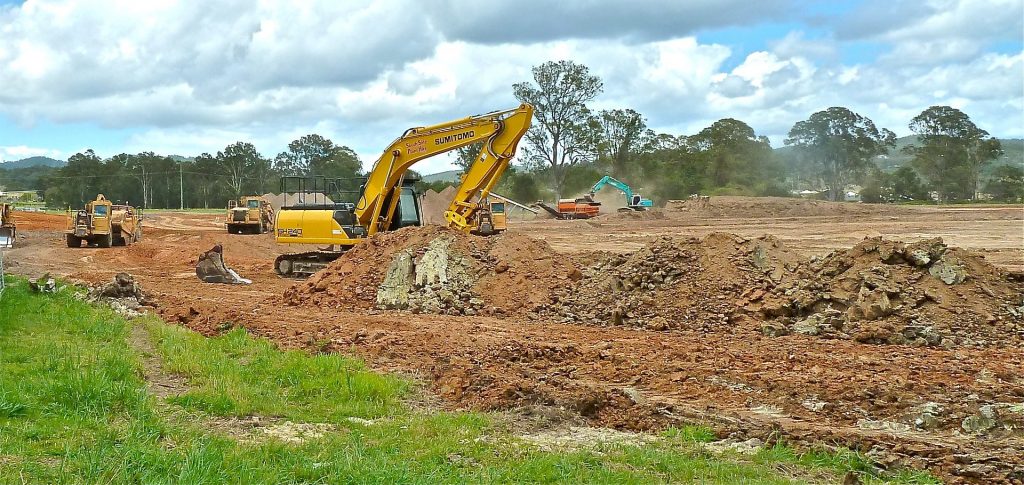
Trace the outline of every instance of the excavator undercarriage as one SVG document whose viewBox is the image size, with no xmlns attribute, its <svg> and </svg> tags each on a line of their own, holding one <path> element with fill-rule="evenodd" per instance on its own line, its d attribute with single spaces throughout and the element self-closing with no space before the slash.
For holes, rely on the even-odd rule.
<svg viewBox="0 0 1024 485">
<path fill-rule="evenodd" d="M 344 251 L 351 248 L 350 246 L 340 248 L 336 251 L 332 250 L 324 250 L 287 254 L 278 256 L 275 261 L 275 270 L 278 275 L 286 277 L 299 278 L 305 278 L 324 268 L 343 254 Z"/>
</svg>

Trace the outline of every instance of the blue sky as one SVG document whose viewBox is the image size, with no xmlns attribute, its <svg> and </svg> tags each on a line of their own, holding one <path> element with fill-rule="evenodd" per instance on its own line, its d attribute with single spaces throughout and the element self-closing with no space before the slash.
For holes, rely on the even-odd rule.
<svg viewBox="0 0 1024 485">
<path fill-rule="evenodd" d="M 530 78 L 529 67 L 548 60 L 571 59 L 585 64 L 605 81 L 605 91 L 594 103 L 594 109 L 631 108 L 641 112 L 654 131 L 689 135 L 725 116 L 743 120 L 778 146 L 792 124 L 827 106 L 845 105 L 904 136 L 910 118 L 931 104 L 950 104 L 963 110 L 983 128 L 1000 137 L 1024 137 L 1023 0 L 868 1 L 864 2 L 729 1 L 545 2 L 538 0 L 494 3 L 486 8 L 461 0 L 432 3 L 429 10 L 416 1 L 323 2 L 294 7 L 238 1 L 200 2 L 0 1 L 0 159 L 13 160 L 37 154 L 63 158 L 89 147 L 103 156 L 148 150 L 187 156 L 216 151 L 237 140 L 249 141 L 271 158 L 293 139 L 314 131 L 355 149 L 368 166 L 403 129 L 515 105 L 510 84 Z M 446 169 L 450 161 L 443 157 L 422 163 L 424 173 Z"/>
</svg>

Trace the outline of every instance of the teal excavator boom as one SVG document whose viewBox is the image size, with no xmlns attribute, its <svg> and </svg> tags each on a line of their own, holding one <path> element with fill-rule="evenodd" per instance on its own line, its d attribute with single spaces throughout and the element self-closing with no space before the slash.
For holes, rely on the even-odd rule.
<svg viewBox="0 0 1024 485">
<path fill-rule="evenodd" d="M 653 207 L 653 201 L 643 197 L 639 194 L 634 192 L 629 185 L 610 176 L 606 175 L 597 182 L 592 188 L 589 195 L 591 198 L 606 185 L 610 185 L 615 188 L 621 191 L 626 197 L 626 207 L 631 210 L 643 211 Z"/>
</svg>

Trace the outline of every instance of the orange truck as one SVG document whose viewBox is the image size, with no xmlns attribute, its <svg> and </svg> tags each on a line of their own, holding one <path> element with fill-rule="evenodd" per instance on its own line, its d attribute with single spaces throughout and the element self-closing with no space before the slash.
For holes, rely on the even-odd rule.
<svg viewBox="0 0 1024 485">
<path fill-rule="evenodd" d="M 599 215 L 601 203 L 596 201 L 589 197 L 582 197 L 574 199 L 559 199 L 557 204 L 554 208 L 540 200 L 536 205 L 559 219 L 588 219 Z"/>
</svg>

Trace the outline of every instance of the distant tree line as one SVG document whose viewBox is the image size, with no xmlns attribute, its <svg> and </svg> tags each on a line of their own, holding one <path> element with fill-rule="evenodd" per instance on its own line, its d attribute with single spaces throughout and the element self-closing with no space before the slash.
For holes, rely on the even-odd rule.
<svg viewBox="0 0 1024 485">
<path fill-rule="evenodd" d="M 534 121 L 520 146 L 520 164 L 509 169 L 494 191 L 523 202 L 579 195 L 606 173 L 630 184 L 658 202 L 699 194 L 788 196 L 798 189 L 818 190 L 823 198 L 841 201 L 852 186 L 859 186 L 862 199 L 868 202 L 935 201 L 946 202 L 977 199 L 984 193 L 999 201 L 1024 201 L 1024 169 L 1021 162 L 991 166 L 1003 153 L 1003 146 L 964 113 L 949 106 L 931 106 L 908 122 L 916 141 L 897 150 L 895 133 L 844 107 L 832 107 L 812 114 L 789 129 L 784 149 L 773 150 L 769 141 L 741 120 L 724 118 L 689 136 L 653 132 L 640 112 L 628 108 L 594 111 L 589 106 L 603 91 L 603 82 L 584 65 L 565 60 L 534 66 L 531 80 L 513 84 L 515 97 L 535 107 Z M 361 161 L 353 150 L 314 133 L 290 142 L 286 151 L 268 159 L 247 142 L 235 142 L 214 154 L 204 153 L 191 158 L 160 156 L 151 152 L 120 154 L 104 159 L 90 150 L 70 156 L 66 166 L 58 169 L 35 168 L 0 171 L 0 183 L 11 189 L 44 187 L 48 206 L 79 206 L 100 192 L 113 199 L 153 208 L 195 207 L 206 208 L 223 207 L 228 198 L 278 191 L 280 177 L 317 175 L 343 179 L 344 200 L 354 200 L 364 176 Z M 457 150 L 455 163 L 464 169 L 477 158 L 479 144 Z M 895 168 L 883 162 L 894 156 L 906 157 L 909 162 Z M 420 187 L 440 190 L 453 182 L 420 183 Z"/>
<path fill-rule="evenodd" d="M 892 131 L 876 126 L 872 119 L 839 106 L 817 112 L 793 125 L 784 143 L 791 149 L 780 154 L 771 148 L 769 141 L 740 120 L 725 118 L 693 135 L 657 134 L 647 128 L 643 116 L 629 108 L 594 112 L 588 106 L 603 90 L 603 82 L 584 65 L 562 60 L 533 67 L 533 81 L 514 84 L 516 97 L 536 107 L 535 121 L 526 137 L 523 152 L 527 167 L 557 195 L 573 195 L 605 172 L 651 191 L 659 201 L 696 194 L 787 195 L 797 188 L 818 189 L 830 200 L 842 200 L 850 186 L 861 185 L 864 200 L 871 202 L 975 200 L 984 192 L 998 200 L 1019 201 L 1024 197 L 1024 171 L 1021 160 L 995 168 L 985 180 L 985 170 L 1003 153 L 999 141 L 974 124 L 966 114 L 950 106 L 932 106 L 910 120 L 909 127 L 919 142 L 901 150 L 911 157 L 909 164 L 889 173 L 880 169 L 877 160 L 895 148 L 896 138 Z"/>
<path fill-rule="evenodd" d="M 162 156 L 149 152 L 134 154 L 119 154 L 103 160 L 92 149 L 70 156 L 67 165 L 38 176 L 37 183 L 45 188 L 45 200 L 50 207 L 80 206 L 101 192 L 109 199 L 150 208 L 223 208 L 228 200 L 244 195 L 278 192 L 282 175 L 308 176 L 315 175 L 342 179 L 343 196 L 353 199 L 363 177 L 362 164 L 355 152 L 319 135 L 311 134 L 292 141 L 287 150 L 270 159 L 260 154 L 252 144 L 245 142 L 232 143 L 216 154 L 204 153 L 192 158 Z"/>
</svg>

